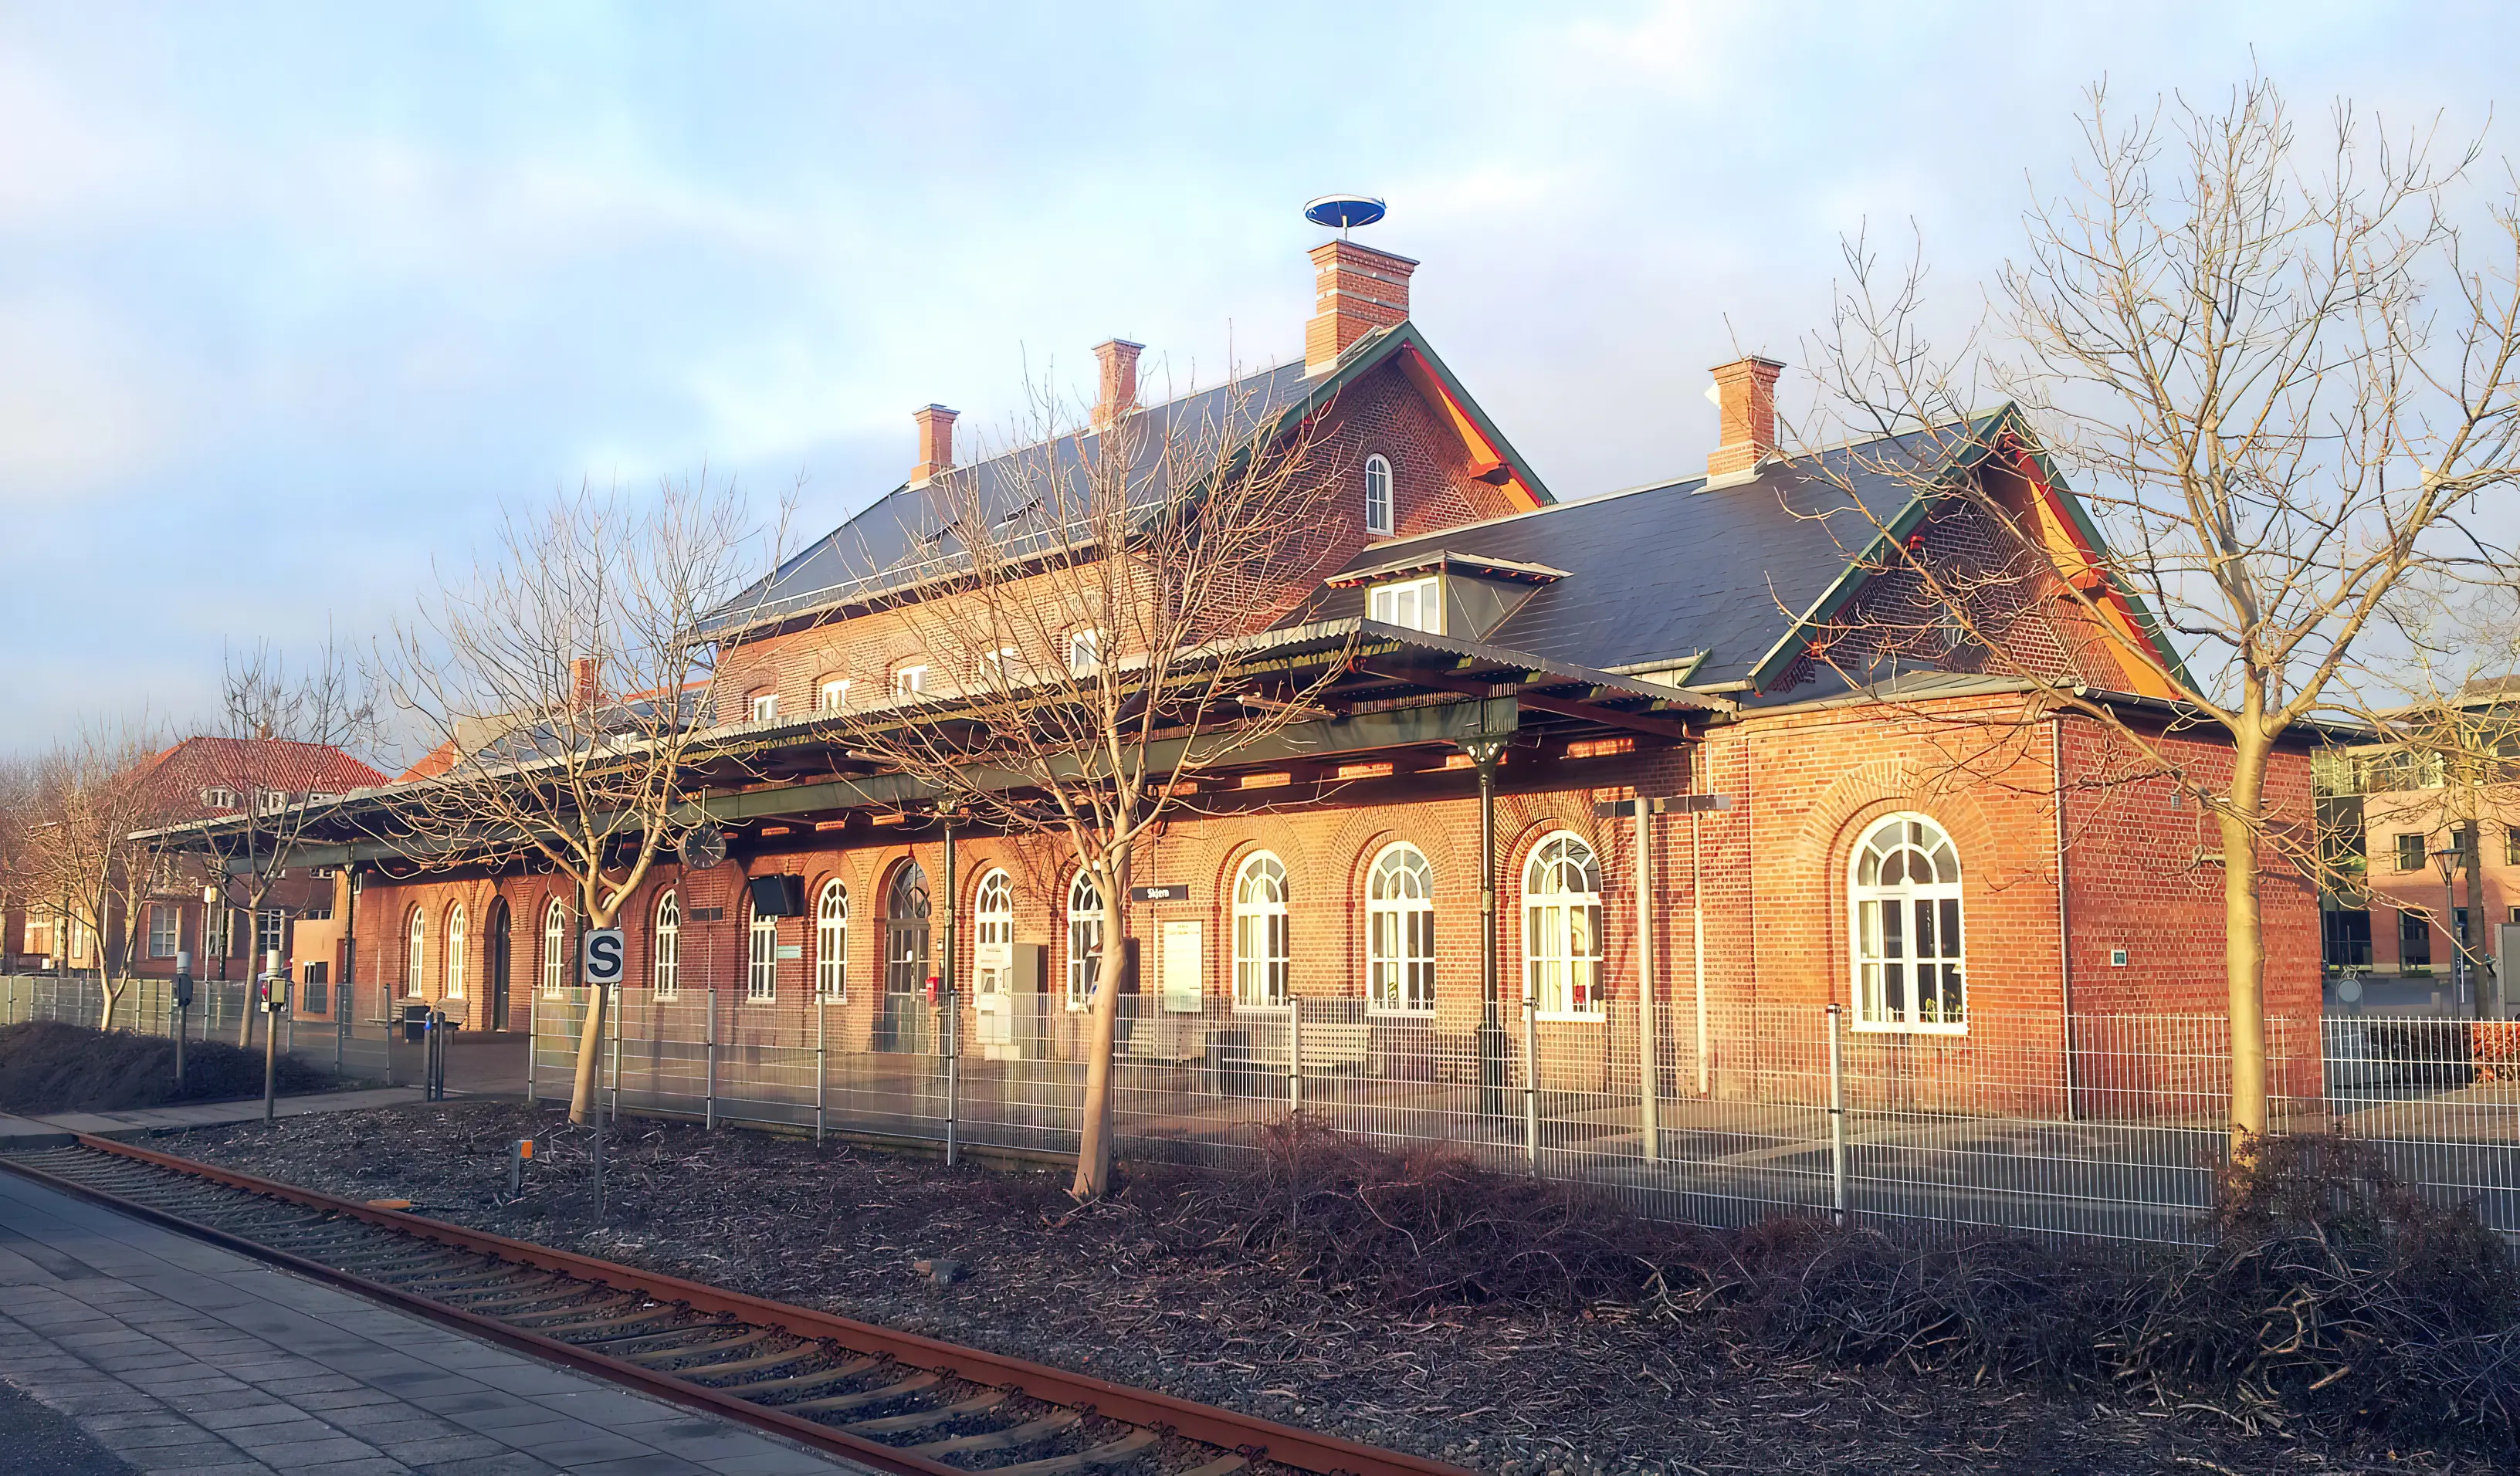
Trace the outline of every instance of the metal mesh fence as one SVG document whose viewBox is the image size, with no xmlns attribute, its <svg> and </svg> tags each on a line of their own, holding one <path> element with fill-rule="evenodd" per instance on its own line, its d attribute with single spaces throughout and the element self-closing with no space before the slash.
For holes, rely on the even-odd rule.
<svg viewBox="0 0 2520 1476">
<path fill-rule="evenodd" d="M 397 1057 L 387 1026 L 361 988 L 338 985 L 297 985 L 301 991 L 323 990 L 326 1009 L 313 1018 L 290 1012 L 279 1016 L 280 1046 L 285 1052 L 349 1083 L 394 1084 Z M 170 1038 L 180 1024 L 187 1041 L 215 1041 L 252 1051 L 263 1050 L 266 1018 L 251 1007 L 251 985 L 242 980 L 197 980 L 190 1008 L 177 1011 L 170 980 L 135 978 L 123 984 L 112 1004 L 112 1028 Z M 107 1023 L 107 992 L 92 975 L 0 975 L 0 1024 L 45 1019 L 97 1028 Z M 402 1077 L 414 1080 L 407 1051 Z"/>
<path fill-rule="evenodd" d="M 2194 1236 L 2224 1153 L 2231 1064 L 2227 1026 L 2218 1015 L 2118 1015 L 2076 1018 L 2070 1040 L 2052 1019 L 2013 1029 L 1981 1021 L 1953 1034 L 1864 1031 L 1823 1007 L 1775 1006 L 1660 1008 L 1644 1033 L 1630 1000 L 1587 1017 L 1528 1018 L 1509 1006 L 1494 1025 L 1376 1012 L 1349 998 L 1263 1007 L 1124 996 L 1114 1038 L 1113 1115 L 1123 1153 L 1218 1164 L 1254 1150 L 1259 1129 L 1300 1110 L 1308 1121 L 1395 1148 L 1449 1143 L 1493 1164 L 1609 1186 L 1650 1213 L 1722 1225 L 1798 1211 L 2156 1242 Z M 620 1109 L 985 1147 L 1071 1153 L 1078 1143 L 1091 1023 L 1051 996 L 979 1047 L 969 1021 L 918 1002 L 918 1029 L 831 1004 L 767 1013 L 732 991 L 687 991 L 673 1000 L 624 990 L 601 1047 L 601 1086 Z M 2361 1018 L 2270 1021 L 2270 1068 L 2280 1128 L 2336 1130 L 2377 1144 L 2402 1179 L 2520 1239 L 2520 1023 Z M 584 991 L 535 1001 L 532 1092 L 566 1097 L 585 1021 Z"/>
</svg>

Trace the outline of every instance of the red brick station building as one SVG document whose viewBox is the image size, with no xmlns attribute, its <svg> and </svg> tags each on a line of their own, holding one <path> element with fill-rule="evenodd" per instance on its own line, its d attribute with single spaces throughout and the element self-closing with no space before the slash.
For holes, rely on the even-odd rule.
<svg viewBox="0 0 2520 1476">
<path fill-rule="evenodd" d="M 1636 1058 L 1611 1026 L 1647 990 L 1672 1041 L 1697 1011 L 1841 1005 L 1856 1038 L 2062 1058 L 2069 1018 L 2224 1012 L 2222 872 L 2215 826 L 2161 779 L 2128 778 L 2127 756 L 2093 719 L 2051 710 L 1964 641 L 1844 675 L 1850 644 L 1914 591 L 1866 552 L 1896 536 L 1929 560 L 1979 556 L 1986 537 L 1966 500 L 1878 472 L 1877 446 L 1779 455 L 1771 360 L 1718 366 L 1721 436 L 1702 472 L 1561 502 L 1443 362 L 1408 308 L 1415 261 L 1341 240 L 1312 250 L 1320 293 L 1301 358 L 1239 385 L 1266 413 L 1310 426 L 1310 473 L 1330 480 L 1335 514 L 1278 560 L 1253 619 L 1292 656 L 1332 652 L 1326 711 L 1248 753 L 1136 861 L 1135 874 L 1179 896 L 1129 904 L 1146 992 L 1201 1010 L 1338 998 L 1367 1017 L 1466 1035 L 1483 1009 L 1482 828 L 1492 846 L 1498 983 L 1509 1022 L 1527 997 L 1553 1051 Z M 795 1039 L 819 1001 L 833 1038 L 861 1051 L 925 1049 L 938 1023 L 922 986 L 940 966 L 941 830 L 918 809 L 852 783 L 829 709 L 938 690 L 897 600 L 955 481 L 1004 470 L 954 462 L 951 410 L 925 409 L 912 477 L 776 573 L 767 595 L 726 620 L 710 711 L 755 756 L 702 802 L 728 834 L 728 861 L 703 872 L 660 861 L 623 916 L 632 984 L 667 994 L 719 990 L 731 1038 Z M 573 898 L 553 876 L 520 870 L 420 873 L 343 822 L 342 842 L 310 857 L 354 869 L 357 997 L 428 1000 L 473 1030 L 526 1030 L 535 1005 L 575 981 Z M 965 829 L 953 876 L 963 1038 L 976 1053 L 1064 1051 L 1106 920 L 1102 902 L 1030 848 Z M 1950 473 L 2049 530 L 2060 578 L 2090 579 L 2093 525 L 2011 412 L 1986 417 Z M 2265 895 L 2269 1015 L 2309 1020 L 2321 1007 L 2316 890 L 2276 868 Z M 2134 723 L 2175 729 L 2178 693 L 2130 675 L 2068 626 L 2066 600 L 2019 601 L 2010 649 L 2048 623 L 2058 660 Z M 1098 420 L 1196 410 L 1137 404 L 1136 344 L 1103 343 Z M 1649 889 L 1640 917 L 1637 822 L 1596 808 L 1636 794 L 1723 796 L 1729 808 L 1657 813 L 1644 824 Z M 1022 1040 L 987 1015 L 998 988 L 1037 988 L 1052 1037 Z M 2269 785 L 2278 805 L 2309 815 L 2308 755 L 2283 752 Z M 2228 752 L 2201 728 L 2162 739 L 2192 775 L 2210 776 Z M 1505 736 L 1486 813 L 1470 739 Z M 2109 617 L 2148 631 L 2140 604 L 2105 590 Z M 389 785 L 342 800 L 345 815 L 389 800 Z"/>
</svg>

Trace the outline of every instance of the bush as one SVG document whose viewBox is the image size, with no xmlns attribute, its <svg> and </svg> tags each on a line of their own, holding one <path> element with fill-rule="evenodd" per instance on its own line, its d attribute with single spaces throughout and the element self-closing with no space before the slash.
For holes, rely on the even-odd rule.
<svg viewBox="0 0 2520 1476">
<path fill-rule="evenodd" d="M 260 1096 L 265 1063 L 261 1053 L 215 1042 L 187 1042 L 185 1090 L 179 1095 L 173 1086 L 173 1041 L 122 1031 L 103 1031 L 52 1021 L 35 1021 L 0 1027 L 0 1112 L 28 1113 L 120 1110 L 160 1105 L 179 1100 L 217 1100 Z M 277 1061 L 277 1088 L 286 1094 L 325 1090 L 334 1085 L 329 1075 L 285 1054 Z"/>
<path fill-rule="evenodd" d="M 1734 1344 L 1856 1364 L 2055 1384 L 2169 1405 L 2211 1401 L 2250 1422 L 2301 1421 L 2333 1435 L 2452 1436 L 2506 1450 L 2520 1443 L 2520 1273 L 2510 1249 L 2469 1210 L 2440 1207 L 2400 1183 L 2371 1146 L 2318 1134 L 2264 1141 L 2243 1171 L 2224 1174 L 2201 1247 L 2107 1247 L 1997 1232 L 1938 1233 L 1785 1218 L 1728 1232 L 1645 1220 L 1585 1187 L 1491 1171 L 1447 1146 L 1389 1153 L 1295 1120 L 1264 1130 L 1259 1163 L 1238 1173 L 1140 1175 L 1123 1195 L 1148 1207 L 1180 1244 L 1256 1255 L 1297 1276 L 1396 1308 L 1482 1301 L 1527 1307 L 1618 1307 L 1695 1327 Z"/>
</svg>

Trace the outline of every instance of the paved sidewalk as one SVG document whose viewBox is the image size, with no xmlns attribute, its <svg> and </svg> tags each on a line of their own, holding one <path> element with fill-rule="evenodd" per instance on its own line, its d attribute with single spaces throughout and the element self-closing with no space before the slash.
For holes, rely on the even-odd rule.
<svg viewBox="0 0 2520 1476">
<path fill-rule="evenodd" d="M 89 1436 L 138 1470 L 230 1476 L 535 1476 L 562 1471 L 597 1476 L 781 1476 L 790 1473 L 870 1471 L 785 1445 L 739 1426 L 632 1394 L 0 1172 L 0 1378 L 75 1420 Z"/>
<path fill-rule="evenodd" d="M 21 1118 L 0 1113 L 0 1150 L 66 1144 L 75 1133 L 120 1140 L 144 1139 L 161 1133 L 261 1121 L 262 1102 L 256 1099 L 184 1104 L 105 1112 L 70 1112 Z M 274 1115 L 283 1117 L 412 1105 L 427 1099 L 419 1087 L 395 1087 L 279 1097 Z"/>
</svg>

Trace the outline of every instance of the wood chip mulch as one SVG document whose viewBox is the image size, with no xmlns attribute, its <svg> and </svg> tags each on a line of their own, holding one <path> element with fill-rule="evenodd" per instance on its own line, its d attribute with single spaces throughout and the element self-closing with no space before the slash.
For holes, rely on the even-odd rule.
<svg viewBox="0 0 2520 1476">
<path fill-rule="evenodd" d="M 1400 1316 L 1240 1256 L 1154 1234 L 1147 1212 L 1125 1202 L 1075 1210 L 1062 1173 L 967 1167 L 743 1131 L 624 1120 L 609 1139 L 607 1220 L 594 1218 L 589 1132 L 553 1111 L 492 1101 L 459 1101 L 202 1131 L 160 1143 L 168 1150 L 348 1197 L 406 1197 L 431 1217 L 1078 1370 L 1508 1476 L 1966 1472 L 2441 1472 L 2492 1469 L 2472 1454 L 2345 1449 L 2209 1407 L 2105 1405 L 2056 1392 L 1786 1360 L 1701 1329 L 1633 1319 L 1617 1305 L 1579 1313 L 1461 1306 Z M 507 1199 L 510 1143 L 528 1135 L 538 1141 L 520 1198 Z M 943 1257 L 965 1264 L 959 1280 L 920 1274 L 913 1263 Z"/>
</svg>

